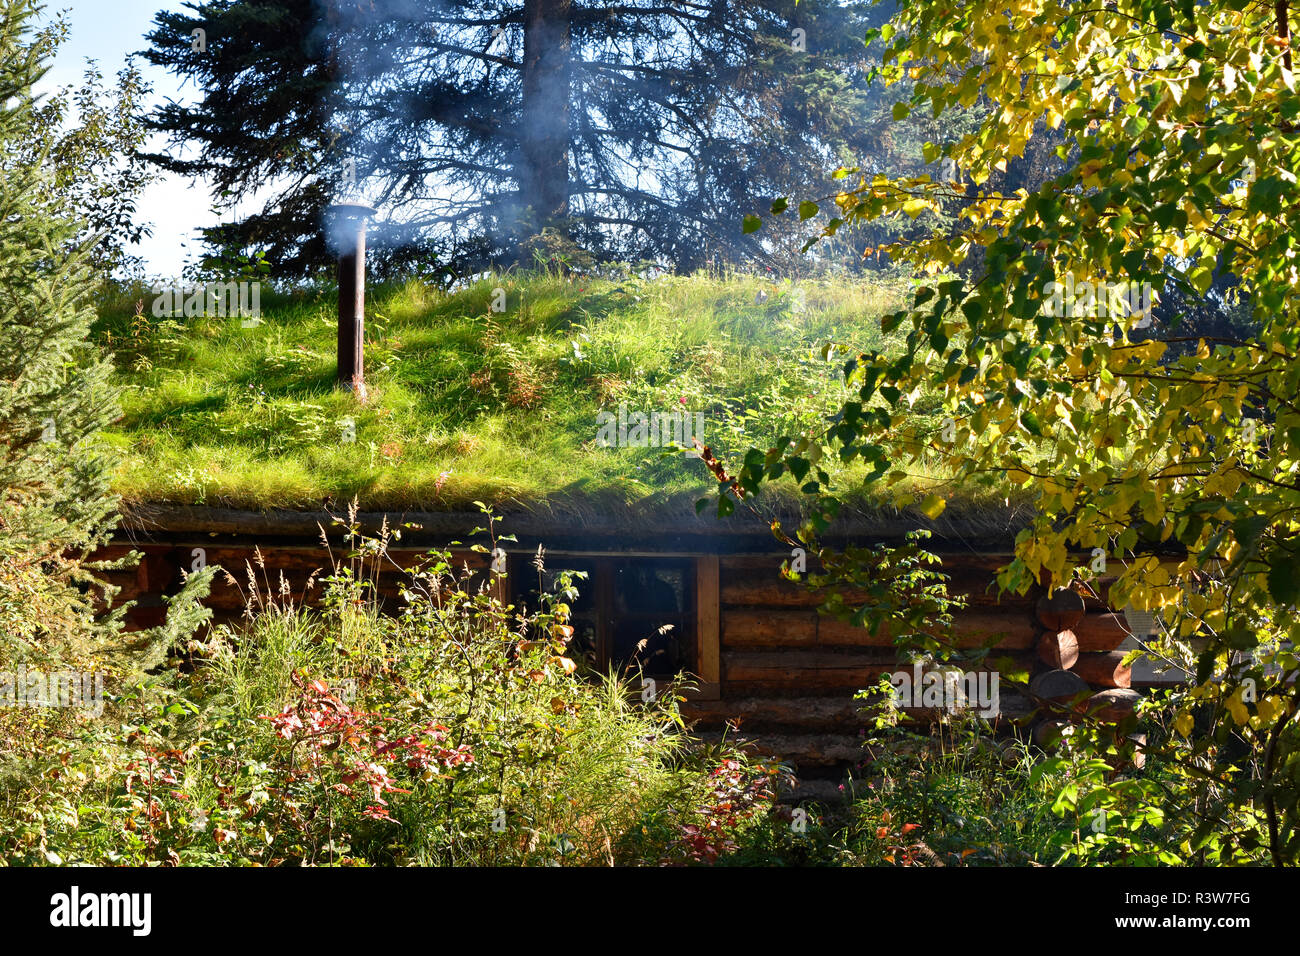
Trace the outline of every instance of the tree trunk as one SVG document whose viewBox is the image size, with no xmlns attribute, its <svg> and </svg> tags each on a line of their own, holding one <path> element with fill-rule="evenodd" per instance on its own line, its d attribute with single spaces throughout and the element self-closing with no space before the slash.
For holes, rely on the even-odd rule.
<svg viewBox="0 0 1300 956">
<path fill-rule="evenodd" d="M 539 232 L 545 227 L 557 225 L 568 216 L 570 127 L 571 19 L 573 0 L 524 0 L 525 25 L 520 142 L 520 152 L 517 173 L 521 194 L 519 203 L 522 221 L 518 225 L 521 239 Z"/>
</svg>

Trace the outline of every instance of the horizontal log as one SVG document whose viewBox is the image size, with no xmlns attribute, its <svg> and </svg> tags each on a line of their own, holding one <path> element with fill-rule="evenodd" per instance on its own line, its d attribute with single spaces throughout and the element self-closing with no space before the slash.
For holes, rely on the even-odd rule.
<svg viewBox="0 0 1300 956">
<path fill-rule="evenodd" d="M 724 695 L 736 694 L 785 696 L 811 694 L 818 695 L 852 693 L 874 685 L 881 675 L 890 671 L 889 667 L 866 668 L 846 670 L 797 670 L 783 675 L 768 669 L 752 667 L 743 663 L 738 663 L 729 669 L 724 668 L 723 681 Z"/>
<path fill-rule="evenodd" d="M 689 719 L 708 727 L 722 727 L 726 720 L 740 720 L 742 732 L 778 729 L 797 730 L 803 732 L 829 732 L 836 731 L 854 733 L 867 723 L 862 713 L 863 702 L 856 700 L 849 694 L 819 697 L 785 697 L 757 696 L 685 703 L 681 705 L 683 714 Z"/>
<path fill-rule="evenodd" d="M 993 560 L 977 560 L 969 563 L 959 558 L 946 559 L 936 570 L 948 577 L 947 588 L 950 595 L 963 598 L 971 605 L 991 605 L 1025 607 L 1032 607 L 1033 597 L 1027 594 L 1000 593 L 997 582 L 997 573 L 1012 560 L 1008 556 Z"/>
<path fill-rule="evenodd" d="M 724 681 L 785 681 L 806 682 L 809 687 L 865 687 L 876 682 L 880 676 L 900 670 L 902 666 L 889 655 L 840 654 L 816 650 L 793 652 L 726 652 L 722 656 Z"/>
<path fill-rule="evenodd" d="M 117 607 L 132 601 L 137 601 L 146 594 L 138 585 L 134 580 L 120 585 L 116 582 L 107 582 L 120 588 L 118 592 L 112 599 L 112 606 Z"/>
<path fill-rule="evenodd" d="M 765 606 L 787 608 L 814 608 L 826 601 L 828 597 L 827 590 L 814 590 L 801 583 L 792 582 L 781 578 L 773 572 L 761 577 L 752 574 L 738 575 L 723 574 L 720 581 L 720 602 L 725 606 Z M 846 601 L 860 600 L 865 596 L 849 592 L 846 596 Z"/>
<path fill-rule="evenodd" d="M 1114 651 L 1129 635 L 1122 615 L 1111 613 L 1090 613 L 1085 615 L 1073 629 L 1077 639 L 1081 653 Z"/>
<path fill-rule="evenodd" d="M 719 600 L 727 607 L 761 606 L 766 607 L 818 607 L 826 603 L 832 591 L 828 588 L 813 589 L 779 578 L 773 581 L 729 580 L 724 578 L 719 589 Z M 1015 607 L 1018 611 L 1032 605 L 1032 601 L 1013 593 L 998 601 L 995 595 L 949 591 L 949 597 L 964 600 L 967 607 Z M 865 604 L 867 596 L 866 592 L 844 591 L 845 604 Z"/>
<path fill-rule="evenodd" d="M 885 649 L 894 647 L 893 640 L 885 628 L 873 632 L 864 627 L 860 627 L 827 615 L 822 614 L 817 617 L 817 645 L 829 647 L 869 647 Z"/>
<path fill-rule="evenodd" d="M 860 647 L 893 648 L 893 638 L 811 610 L 748 608 L 724 608 L 722 612 L 722 645 L 734 649 L 780 647 Z M 1034 646 L 1037 631 L 1024 613 L 987 609 L 954 611 L 953 632 L 958 647 L 969 648 L 982 646 L 990 639 L 1001 636 L 998 648 L 1008 650 L 1023 650 Z"/>
<path fill-rule="evenodd" d="M 814 646 L 817 640 L 818 622 L 816 611 L 800 610 L 753 608 L 738 609 L 726 608 L 721 612 L 721 640 L 724 648 L 799 646 Z"/>
<path fill-rule="evenodd" d="M 748 731 L 795 729 L 811 732 L 847 732 L 855 734 L 869 722 L 863 711 L 866 702 L 855 699 L 851 693 L 843 691 L 836 694 L 817 696 L 775 696 L 771 694 L 759 694 L 699 702 L 691 701 L 681 705 L 683 714 L 700 727 L 721 728 L 727 719 L 740 719 L 742 733 Z M 1014 716 L 1028 713 L 1031 709 L 1026 699 L 1010 691 L 1001 692 L 999 703 L 1003 714 Z M 932 718 L 935 709 L 917 708 L 902 708 L 904 719 Z"/>
<path fill-rule="evenodd" d="M 91 553 L 90 560 L 107 560 L 120 558 L 131 550 L 139 551 L 147 558 L 161 559 L 188 570 L 193 562 L 195 549 L 202 549 L 207 564 L 220 564 L 228 568 L 243 568 L 246 562 L 257 566 L 259 553 L 266 566 L 310 570 L 331 568 L 334 563 L 349 564 L 350 547 L 335 541 L 328 550 L 321 544 L 299 546 L 240 544 L 212 544 L 196 541 L 182 544 L 143 543 L 131 546 L 119 545 L 106 546 Z M 383 566 L 395 571 L 424 563 L 428 557 L 428 549 L 389 547 Z M 482 553 L 457 549 L 451 552 L 453 564 L 457 567 L 467 564 L 473 569 L 485 566 L 490 557 Z M 563 564 L 563 558 L 554 558 L 551 563 L 558 567 Z"/>
<path fill-rule="evenodd" d="M 953 611 L 953 636 L 956 640 L 956 646 L 963 648 L 979 647 L 995 637 L 1000 638 L 996 647 L 1007 650 L 1022 650 L 1034 647 L 1037 631 L 1023 610 L 971 609 Z M 818 621 L 818 643 L 825 646 L 870 646 L 893 647 L 893 639 L 872 634 L 865 629 L 823 614 Z"/>
<path fill-rule="evenodd" d="M 1090 684 L 1103 688 L 1127 688 L 1131 686 L 1132 678 L 1132 668 L 1123 664 L 1125 654 L 1121 650 L 1103 653 L 1088 653 L 1079 655 L 1073 671 Z"/>
<path fill-rule="evenodd" d="M 721 684 L 722 688 L 721 699 L 726 700 L 749 697 L 782 698 L 823 697 L 850 696 L 865 687 L 841 682 L 808 683 L 795 679 L 791 680 L 775 679 L 767 675 L 759 679 L 737 680 L 729 678 L 724 667 Z"/>
<path fill-rule="evenodd" d="M 750 566 L 753 559 L 722 558 L 720 574 L 720 601 L 726 606 L 817 607 L 827 600 L 831 589 L 811 589 L 803 582 L 793 582 L 781 577 L 778 572 L 783 557 L 776 555 L 756 567 Z M 955 565 L 939 569 L 949 577 L 948 590 L 950 597 L 963 600 L 968 607 L 1024 607 L 1032 605 L 1032 600 L 1025 596 L 1010 594 L 998 596 L 995 568 Z M 865 592 L 848 590 L 844 592 L 844 600 L 851 604 L 867 601 Z"/>
<path fill-rule="evenodd" d="M 823 767 L 862 762 L 866 757 L 862 742 L 853 736 L 842 734 L 788 734 L 768 733 L 749 735 L 742 732 L 740 736 L 743 748 L 755 756 L 778 757 L 802 770 L 812 767 Z M 723 737 L 722 732 L 705 732 L 698 735 L 704 742 L 719 742 Z M 727 740 L 736 741 L 735 734 L 726 734 Z"/>
<path fill-rule="evenodd" d="M 724 651 L 722 656 L 724 699 L 742 696 L 822 695 L 842 690 L 855 691 L 876 685 L 882 676 L 902 671 L 911 673 L 910 666 L 899 662 L 890 653 L 839 653 L 828 650 L 772 651 Z M 1014 665 L 1028 668 L 1030 654 L 1021 653 L 1007 655 Z M 994 672 L 991 663 L 968 670 Z"/>
<path fill-rule="evenodd" d="M 98 571 L 94 572 L 94 576 L 101 583 L 118 588 L 124 592 L 138 591 L 140 586 L 140 576 L 135 568 L 130 570 L 108 572 Z"/>
<path fill-rule="evenodd" d="M 1011 554 L 991 553 L 978 553 L 965 551 L 955 554 L 942 554 L 931 550 L 940 557 L 942 564 L 937 568 L 944 573 L 949 573 L 949 568 L 970 568 L 994 574 L 1012 560 Z M 790 551 L 775 550 L 766 554 L 720 555 L 720 567 L 723 571 L 760 572 L 766 569 L 774 570 L 780 567 L 781 562 L 790 559 Z"/>
</svg>

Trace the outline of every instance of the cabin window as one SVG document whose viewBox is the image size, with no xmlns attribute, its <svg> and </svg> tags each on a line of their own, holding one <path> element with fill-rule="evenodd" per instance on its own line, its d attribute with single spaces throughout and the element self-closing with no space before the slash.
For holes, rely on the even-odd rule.
<svg viewBox="0 0 1300 956">
<path fill-rule="evenodd" d="M 573 655 L 601 674 L 613 670 L 626 675 L 640 670 L 644 675 L 664 680 L 695 669 L 695 564 L 689 559 L 630 557 L 577 557 L 546 555 L 547 571 L 540 577 L 529 555 L 512 555 L 509 569 L 513 602 L 525 605 L 530 612 L 537 609 L 539 586 L 550 591 L 560 570 L 587 572 L 587 579 L 575 582 L 580 596 L 571 604 L 574 635 L 571 647 Z"/>
</svg>

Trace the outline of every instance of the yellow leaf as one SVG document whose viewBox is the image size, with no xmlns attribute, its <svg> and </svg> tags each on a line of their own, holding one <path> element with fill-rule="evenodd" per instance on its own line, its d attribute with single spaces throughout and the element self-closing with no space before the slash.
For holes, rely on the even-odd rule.
<svg viewBox="0 0 1300 956">
<path fill-rule="evenodd" d="M 1257 713 L 1263 725 L 1270 725 L 1277 714 L 1281 713 L 1284 708 L 1280 701 L 1276 698 L 1271 696 L 1266 696 L 1258 701 L 1256 705 Z"/>
<path fill-rule="evenodd" d="M 1226 700 L 1225 705 L 1230 712 L 1234 721 L 1238 724 L 1243 725 L 1247 724 L 1249 720 L 1249 713 L 1242 699 L 1242 689 L 1238 687 L 1238 690 Z"/>
<path fill-rule="evenodd" d="M 943 497 L 936 494 L 929 494 L 921 502 L 919 506 L 920 510 L 928 517 L 935 520 L 946 508 L 946 501 Z"/>
</svg>

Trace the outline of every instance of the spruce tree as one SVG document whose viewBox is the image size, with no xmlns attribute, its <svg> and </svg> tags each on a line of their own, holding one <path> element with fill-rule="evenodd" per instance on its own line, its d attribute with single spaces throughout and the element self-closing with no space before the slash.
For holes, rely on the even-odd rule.
<svg viewBox="0 0 1300 956">
<path fill-rule="evenodd" d="M 83 262 L 85 249 L 73 243 L 81 225 L 66 213 L 43 168 L 46 150 L 29 148 L 35 132 L 33 86 L 43 74 L 58 38 L 57 28 L 35 30 L 33 0 L 0 0 L 0 667 L 20 660 L 46 663 L 91 654 L 117 622 L 95 622 L 95 585 L 84 562 L 89 551 L 107 540 L 118 504 L 109 488 L 109 464 L 93 437 L 117 416 L 117 406 L 107 364 L 89 346 L 91 279 Z"/>
<path fill-rule="evenodd" d="M 159 107 L 150 125 L 170 138 L 172 150 L 149 157 L 172 172 L 210 179 L 216 204 L 227 210 L 269 188 L 262 210 L 202 231 L 214 250 L 263 251 L 279 277 L 306 275 L 333 263 L 321 226 L 328 204 L 360 194 L 384 213 L 371 225 L 369 263 L 375 275 L 437 261 L 461 275 L 515 260 L 534 235 L 554 231 L 604 260 L 652 258 L 688 271 L 713 261 L 771 261 L 767 243 L 742 231 L 744 217 L 815 178 L 818 194 L 839 190 L 825 174 L 828 155 L 860 161 L 874 142 L 860 133 L 868 63 L 862 35 L 880 16 L 860 0 L 708 0 L 684 5 L 642 0 L 611 4 L 562 0 L 207 0 L 157 14 L 144 58 L 196 86 L 198 100 Z"/>
</svg>

